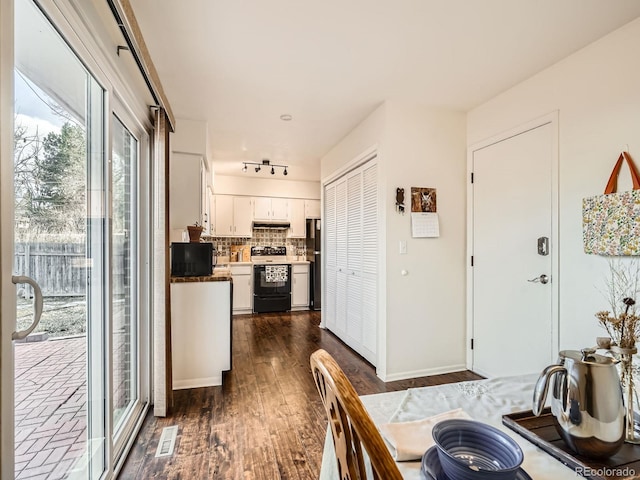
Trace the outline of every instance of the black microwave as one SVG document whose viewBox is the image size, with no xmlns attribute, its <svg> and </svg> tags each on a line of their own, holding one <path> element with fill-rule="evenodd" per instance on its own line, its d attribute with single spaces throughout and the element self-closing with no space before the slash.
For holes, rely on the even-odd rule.
<svg viewBox="0 0 640 480">
<path fill-rule="evenodd" d="M 214 256 L 212 243 L 179 243 L 175 242 L 171 244 L 171 275 L 183 277 L 186 276 L 208 276 L 212 274 Z"/>
</svg>

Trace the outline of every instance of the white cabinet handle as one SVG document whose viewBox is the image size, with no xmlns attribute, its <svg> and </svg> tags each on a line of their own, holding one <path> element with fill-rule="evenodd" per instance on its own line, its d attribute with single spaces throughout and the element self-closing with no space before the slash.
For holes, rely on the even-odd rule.
<svg viewBox="0 0 640 480">
<path fill-rule="evenodd" d="M 25 276 L 12 276 L 12 283 L 17 284 L 29 284 L 34 289 L 34 295 L 33 306 L 34 308 L 32 324 L 25 330 L 14 332 L 12 334 L 12 340 L 20 340 L 25 338 L 36 328 L 39 323 L 43 309 L 43 298 L 41 288 L 32 278 Z"/>
</svg>

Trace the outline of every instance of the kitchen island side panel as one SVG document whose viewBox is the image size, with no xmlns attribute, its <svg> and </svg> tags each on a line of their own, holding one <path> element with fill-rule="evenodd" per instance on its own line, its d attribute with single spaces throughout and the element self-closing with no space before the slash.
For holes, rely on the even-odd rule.
<svg viewBox="0 0 640 480">
<path fill-rule="evenodd" d="M 173 353 L 173 384 L 175 389 L 222 385 L 222 372 L 231 369 L 231 281 L 215 281 L 213 282 L 187 282 L 171 284 L 172 347 Z"/>
</svg>

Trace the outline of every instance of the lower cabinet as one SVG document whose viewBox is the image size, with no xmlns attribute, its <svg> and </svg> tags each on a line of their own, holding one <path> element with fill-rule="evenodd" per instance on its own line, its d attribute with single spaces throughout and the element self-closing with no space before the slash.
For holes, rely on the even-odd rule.
<svg viewBox="0 0 640 480">
<path fill-rule="evenodd" d="M 292 264 L 292 297 L 291 302 L 292 306 L 292 310 L 299 310 L 308 309 L 309 305 L 309 263 L 303 264 Z"/>
<path fill-rule="evenodd" d="M 231 274 L 233 281 L 233 313 L 251 313 L 253 309 L 252 269 L 252 265 L 235 265 L 231 264 L 230 267 Z"/>
</svg>

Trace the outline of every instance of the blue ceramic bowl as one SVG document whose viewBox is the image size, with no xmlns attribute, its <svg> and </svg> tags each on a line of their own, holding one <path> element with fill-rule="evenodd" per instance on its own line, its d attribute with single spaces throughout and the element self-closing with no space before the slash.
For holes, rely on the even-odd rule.
<svg viewBox="0 0 640 480">
<path fill-rule="evenodd" d="M 433 437 L 436 443 L 439 459 L 443 470 L 449 478 L 459 480 L 514 480 L 523 460 L 523 452 L 517 443 L 507 435 L 499 430 L 486 424 L 471 420 L 451 419 L 438 422 L 433 429 Z"/>
</svg>

